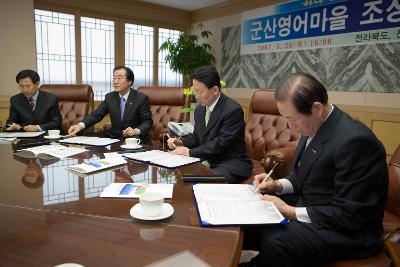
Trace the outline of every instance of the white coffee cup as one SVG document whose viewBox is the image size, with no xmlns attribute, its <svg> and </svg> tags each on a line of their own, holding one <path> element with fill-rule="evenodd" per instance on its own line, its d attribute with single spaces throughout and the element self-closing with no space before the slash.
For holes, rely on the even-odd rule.
<svg viewBox="0 0 400 267">
<path fill-rule="evenodd" d="M 125 142 L 127 146 L 135 147 L 139 145 L 141 141 L 140 139 L 136 138 L 128 138 L 124 140 L 126 141 Z"/>
<path fill-rule="evenodd" d="M 48 130 L 48 135 L 53 137 L 61 135 L 60 134 L 60 130 Z"/>
<path fill-rule="evenodd" d="M 152 217 L 159 216 L 162 212 L 164 202 L 164 198 L 163 194 L 154 192 L 145 192 L 139 196 L 139 203 L 140 201 L 142 211 L 144 216 Z"/>
</svg>

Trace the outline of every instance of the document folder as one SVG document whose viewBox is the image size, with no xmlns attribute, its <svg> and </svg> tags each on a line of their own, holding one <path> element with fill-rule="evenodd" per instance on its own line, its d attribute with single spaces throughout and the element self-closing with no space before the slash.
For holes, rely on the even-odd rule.
<svg viewBox="0 0 400 267">
<path fill-rule="evenodd" d="M 272 202 L 261 200 L 261 194 L 255 192 L 254 185 L 240 184 L 194 184 L 193 189 L 197 210 L 200 218 L 201 226 L 231 225 L 271 224 L 284 224 L 289 222 L 283 216 Z"/>
</svg>

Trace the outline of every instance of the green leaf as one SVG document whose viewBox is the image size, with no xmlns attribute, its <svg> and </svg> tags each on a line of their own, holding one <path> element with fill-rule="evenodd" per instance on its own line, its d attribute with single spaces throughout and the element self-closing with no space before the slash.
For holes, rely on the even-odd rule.
<svg viewBox="0 0 400 267">
<path fill-rule="evenodd" d="M 192 108 L 182 108 L 181 111 L 181 113 L 187 113 L 190 112 L 195 110 Z"/>
</svg>

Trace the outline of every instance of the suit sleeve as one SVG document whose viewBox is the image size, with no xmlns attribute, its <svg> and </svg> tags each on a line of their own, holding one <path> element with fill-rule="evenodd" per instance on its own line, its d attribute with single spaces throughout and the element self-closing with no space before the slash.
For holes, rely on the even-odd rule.
<svg viewBox="0 0 400 267">
<path fill-rule="evenodd" d="M 62 119 L 59 107 L 59 101 L 57 97 L 55 97 L 52 99 L 52 103 L 48 111 L 48 116 L 49 120 L 45 123 L 38 125 L 40 126 L 42 130 L 57 129 L 61 129 L 61 123 Z"/>
<path fill-rule="evenodd" d="M 82 122 L 85 124 L 85 128 L 88 128 L 101 121 L 109 112 L 108 104 L 107 103 L 107 99 L 105 99 L 99 106 L 99 107 L 85 118 L 84 118 Z"/>
<path fill-rule="evenodd" d="M 221 118 L 222 125 L 219 131 L 219 135 L 217 137 L 210 140 L 200 145 L 189 150 L 190 156 L 198 157 L 203 158 L 208 158 L 217 156 L 224 153 L 228 148 L 234 144 L 241 132 L 244 128 L 244 119 L 243 110 L 240 108 L 235 108 L 230 112 L 226 113 L 223 118 Z"/>
<path fill-rule="evenodd" d="M 140 122 L 136 128 L 138 128 L 140 131 L 142 136 L 146 136 L 149 131 L 153 125 L 152 114 L 151 114 L 149 98 L 145 95 L 143 100 L 139 108 L 139 118 Z"/>
<path fill-rule="evenodd" d="M 10 101 L 9 117 L 8 118 L 6 124 L 7 125 L 14 123 L 15 123 L 19 124 L 20 122 L 19 118 L 18 113 L 15 108 L 15 102 L 13 98 L 11 98 Z"/>
<path fill-rule="evenodd" d="M 351 138 L 337 149 L 333 158 L 335 166 L 336 172 L 333 177 L 335 189 L 332 196 L 332 200 L 329 205 L 313 206 L 307 207 L 307 211 L 313 223 L 318 227 L 331 226 L 338 229 L 356 230 L 365 226 L 366 220 L 370 221 L 374 218 L 378 221 L 386 202 L 387 184 L 387 169 L 384 149 L 378 141 L 369 136 L 360 135 Z"/>
</svg>

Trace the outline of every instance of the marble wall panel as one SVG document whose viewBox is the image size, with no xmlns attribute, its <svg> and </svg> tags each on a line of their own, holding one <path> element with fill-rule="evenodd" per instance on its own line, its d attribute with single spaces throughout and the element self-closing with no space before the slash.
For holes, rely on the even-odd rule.
<svg viewBox="0 0 400 267">
<path fill-rule="evenodd" d="M 240 46 L 241 30 L 240 26 L 222 28 L 221 41 L 222 46 L 221 57 L 221 77 L 227 82 L 227 86 L 233 88 L 276 88 L 282 78 L 291 73 L 300 71 L 309 73 L 316 77 L 331 91 L 374 92 L 400 92 L 400 42 L 395 42 L 383 44 L 377 44 L 339 47 L 288 51 L 240 56 Z"/>
</svg>

